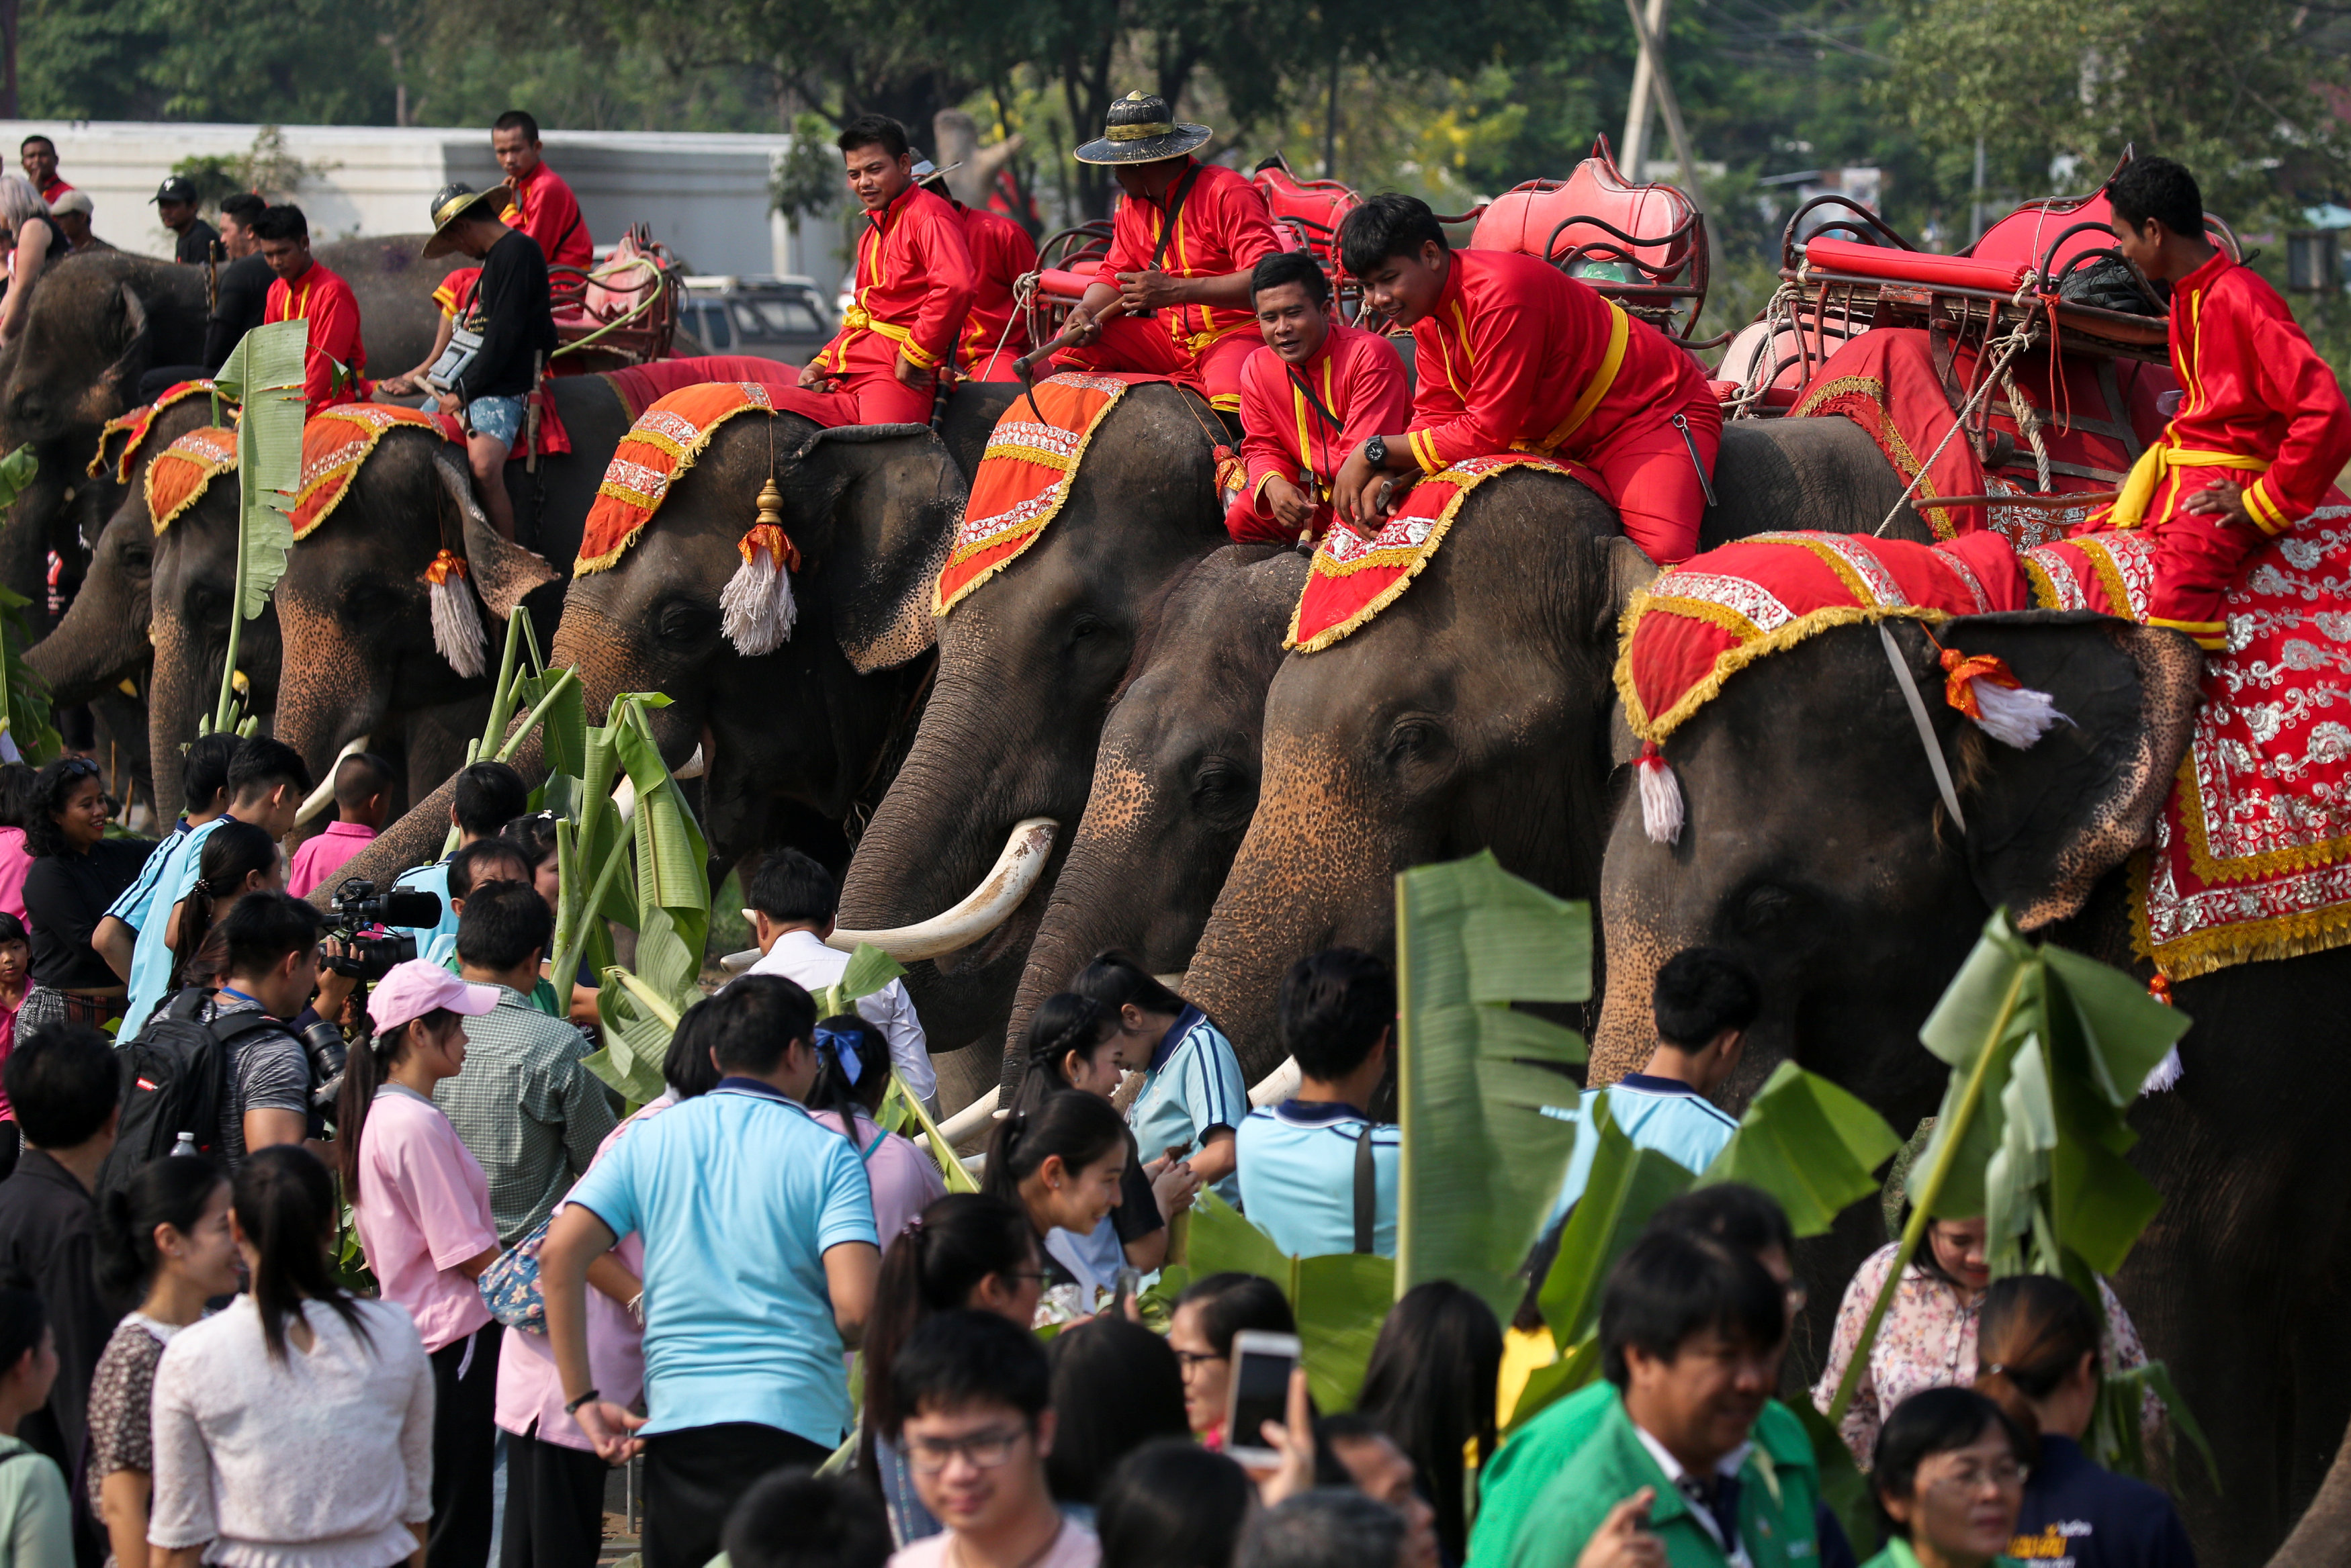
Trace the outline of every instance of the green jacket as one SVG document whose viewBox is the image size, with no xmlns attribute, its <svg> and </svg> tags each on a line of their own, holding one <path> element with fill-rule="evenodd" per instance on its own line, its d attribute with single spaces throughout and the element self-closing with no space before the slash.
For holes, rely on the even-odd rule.
<svg viewBox="0 0 2351 1568">
<path fill-rule="evenodd" d="M 1618 1403 L 1615 1388 L 1604 1381 L 1586 1386 L 1541 1411 L 1499 1447 L 1491 1461 L 1480 1470 L 1479 1509 L 1470 1540 L 1468 1568 L 1510 1568 L 1519 1531 L 1541 1494 L 1596 1431 L 1607 1411 Z M 1755 1428 L 1754 1440 L 1771 1454 L 1778 1470 L 1802 1469 L 1815 1496 L 1818 1492 L 1817 1468 L 1801 1419 L 1776 1400 L 1767 1403 Z"/>
<path fill-rule="evenodd" d="M 1900 1537 L 1890 1537 L 1884 1550 L 1863 1564 L 1861 1568 L 1920 1568 L 1918 1561 L 1907 1541 Z M 1991 1568 L 2024 1568 L 2018 1561 L 2007 1556 L 1993 1558 Z"/>
<path fill-rule="evenodd" d="M 1642 1443 L 1617 1392 L 1612 1388 L 1590 1437 L 1543 1489 L 1529 1511 L 1510 1559 L 1510 1568 L 1571 1568 L 1610 1510 L 1645 1486 L 1656 1489 L 1649 1527 L 1663 1542 L 1671 1568 L 1727 1568 L 1727 1557 Z M 1759 1420 L 1752 1447 L 1740 1469 L 1740 1533 L 1754 1568 L 1815 1568 L 1818 1559 L 1816 1531 L 1817 1474 L 1810 1445 L 1799 1425 Z"/>
</svg>

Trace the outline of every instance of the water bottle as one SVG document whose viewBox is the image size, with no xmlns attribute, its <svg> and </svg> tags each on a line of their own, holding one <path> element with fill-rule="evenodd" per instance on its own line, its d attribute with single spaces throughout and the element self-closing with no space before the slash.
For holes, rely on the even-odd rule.
<svg viewBox="0 0 2351 1568">
<path fill-rule="evenodd" d="M 178 1135 L 174 1145 L 171 1152 L 173 1157 L 187 1156 L 196 1156 L 199 1152 L 192 1133 L 183 1130 Z"/>
</svg>

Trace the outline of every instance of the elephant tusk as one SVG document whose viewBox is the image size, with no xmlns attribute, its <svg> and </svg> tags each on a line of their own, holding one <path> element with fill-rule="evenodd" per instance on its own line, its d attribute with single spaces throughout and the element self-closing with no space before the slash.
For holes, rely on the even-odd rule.
<svg viewBox="0 0 2351 1568">
<path fill-rule="evenodd" d="M 295 825 L 298 828 L 320 815 L 334 799 L 335 774 L 341 762 L 366 750 L 371 737 L 362 734 L 342 748 L 326 772 L 324 777 L 298 808 Z"/>
<path fill-rule="evenodd" d="M 986 1127 L 994 1119 L 999 1101 L 1000 1085 L 992 1085 L 977 1100 L 939 1125 L 942 1137 L 953 1147 Z"/>
<path fill-rule="evenodd" d="M 1017 823 L 995 865 L 974 891 L 944 913 L 914 925 L 882 930 L 861 931 L 836 929 L 827 940 L 829 947 L 850 952 L 863 942 L 877 946 L 903 963 L 932 959 L 952 953 L 978 942 L 1003 923 L 1034 887 L 1049 859 L 1059 825 L 1051 818 L 1035 817 Z"/>
<path fill-rule="evenodd" d="M 1252 1108 L 1278 1103 L 1292 1097 L 1301 1082 L 1301 1072 L 1293 1057 L 1286 1057 L 1280 1066 L 1249 1092 Z"/>
</svg>

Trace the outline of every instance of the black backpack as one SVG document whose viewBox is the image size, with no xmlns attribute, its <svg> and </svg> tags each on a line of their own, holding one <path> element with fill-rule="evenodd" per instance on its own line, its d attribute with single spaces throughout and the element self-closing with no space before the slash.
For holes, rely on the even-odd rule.
<svg viewBox="0 0 2351 1568">
<path fill-rule="evenodd" d="M 193 986 L 171 996 L 131 1043 L 119 1048 L 120 1084 L 117 1141 L 99 1170 L 97 1196 L 125 1186 L 148 1161 L 170 1155 L 183 1131 L 192 1135 L 200 1154 L 221 1160 L 222 1105 L 229 1090 L 230 1044 L 247 1033 L 283 1027 L 256 1009 L 228 1014 L 206 1023 L 197 1020 L 209 993 Z"/>
</svg>

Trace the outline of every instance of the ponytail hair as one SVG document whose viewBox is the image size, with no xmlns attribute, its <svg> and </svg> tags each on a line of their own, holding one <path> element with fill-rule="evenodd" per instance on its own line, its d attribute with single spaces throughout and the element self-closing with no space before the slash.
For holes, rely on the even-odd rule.
<svg viewBox="0 0 2351 1568">
<path fill-rule="evenodd" d="M 334 1153 L 346 1199 L 356 1206 L 360 1195 L 360 1159 L 364 1127 L 376 1094 L 405 1051 L 421 1025 L 439 1033 L 460 1017 L 450 1009 L 437 1008 L 376 1035 L 349 1052 L 340 1090 L 336 1104 Z"/>
<path fill-rule="evenodd" d="M 1058 1156 L 1073 1174 L 1125 1147 L 1128 1135 L 1125 1124 L 1106 1098 L 1066 1088 L 1046 1096 L 1034 1109 L 1012 1112 L 996 1124 L 988 1141 L 982 1190 L 1026 1210 L 1019 1187 L 1049 1158 Z"/>
<path fill-rule="evenodd" d="M 1033 1110 L 1048 1096 L 1071 1086 L 1061 1065 L 1072 1051 L 1089 1061 L 1116 1033 L 1118 1012 L 1082 995 L 1066 992 L 1049 996 L 1031 1017 L 1023 1072 L 1013 1103 L 1015 1110 Z"/>
<path fill-rule="evenodd" d="M 2102 1358 L 2101 1330 L 2096 1312 L 2067 1281 L 2052 1275 L 2022 1275 L 1997 1280 L 1987 1289 L 1980 1309 L 1976 1390 L 1991 1398 L 2025 1435 L 2036 1459 L 2041 1428 L 2033 1405 L 2047 1398 L 2070 1376 L 2085 1354 L 2091 1356 L 2094 1375 Z"/>
<path fill-rule="evenodd" d="M 1188 1005 L 1183 998 L 1151 974 L 1134 956 L 1113 949 L 1097 954 L 1071 984 L 1071 991 L 1100 1003 L 1115 1015 L 1125 1006 L 1133 1005 L 1147 1014 L 1181 1015 Z"/>
<path fill-rule="evenodd" d="M 879 1030 L 853 1012 L 828 1016 L 816 1024 L 813 1037 L 819 1070 L 804 1103 L 811 1112 L 829 1111 L 841 1116 L 843 1135 L 858 1144 L 857 1122 L 860 1116 L 872 1122 L 890 1078 L 891 1064 L 886 1044 Z"/>
<path fill-rule="evenodd" d="M 192 982 L 190 977 L 201 972 L 197 958 L 222 907 L 240 897 L 247 877 L 257 872 L 266 876 L 277 867 L 278 849 L 265 829 L 254 824 L 224 819 L 208 834 L 199 854 L 198 875 L 181 908 L 176 940 L 172 947 L 172 982 L 174 989 Z"/>
<path fill-rule="evenodd" d="M 861 1349 L 865 1381 L 861 1464 L 872 1464 L 872 1435 L 897 1429 L 899 1415 L 892 1397 L 891 1368 L 895 1355 L 918 1324 L 934 1314 L 967 1306 L 974 1291 L 990 1275 L 1011 1275 L 1038 1269 L 1039 1242 L 1022 1207 L 985 1194 L 955 1193 L 935 1200 L 898 1237 L 883 1239 L 885 1251 Z"/>
<path fill-rule="evenodd" d="M 105 1189 L 99 1198 L 95 1229 L 97 1280 L 103 1288 L 119 1296 L 131 1295 L 152 1282 L 160 1262 L 153 1236 L 158 1226 L 168 1225 L 183 1235 L 192 1234 L 215 1191 L 227 1184 L 227 1179 L 213 1162 L 198 1156 L 180 1155 L 153 1159 L 139 1168 L 125 1186 Z"/>
<path fill-rule="evenodd" d="M 269 1355 L 280 1363 L 287 1361 L 285 1320 L 303 1314 L 305 1300 L 319 1302 L 341 1317 L 363 1344 L 372 1346 L 371 1337 L 354 1298 L 334 1282 L 325 1259 L 340 1214 L 333 1179 L 317 1157 L 299 1145 L 277 1145 L 250 1153 L 233 1180 L 232 1209 L 238 1229 L 257 1255 L 249 1279 Z"/>
</svg>

